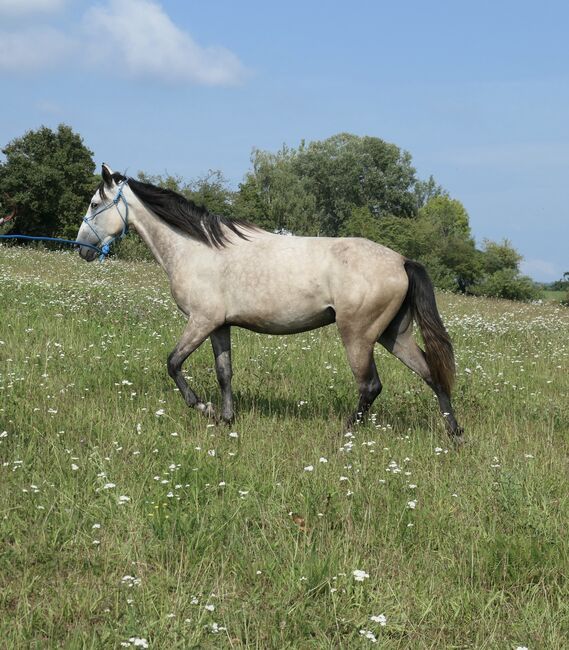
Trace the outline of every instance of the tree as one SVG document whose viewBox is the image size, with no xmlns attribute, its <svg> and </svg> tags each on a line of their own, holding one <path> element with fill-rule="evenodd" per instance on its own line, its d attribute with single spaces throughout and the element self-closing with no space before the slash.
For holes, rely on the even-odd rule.
<svg viewBox="0 0 569 650">
<path fill-rule="evenodd" d="M 416 216 L 417 200 L 412 189 L 416 181 L 410 155 L 394 145 L 374 137 L 363 137 L 342 133 L 325 140 L 300 144 L 297 150 L 285 146 L 275 154 L 255 149 L 252 158 L 253 168 L 240 188 L 236 203 L 241 216 L 245 216 L 248 203 L 260 226 L 272 229 L 286 228 L 298 234 L 317 234 L 333 236 L 353 230 L 354 209 L 362 209 L 358 217 L 377 221 L 389 216 L 408 218 Z"/>
<path fill-rule="evenodd" d="M 186 182 L 179 176 L 166 173 L 165 175 L 154 175 L 148 174 L 143 171 L 138 172 L 138 179 L 142 182 L 149 183 L 175 192 L 203 207 L 213 214 L 224 216 L 233 216 L 234 193 L 229 187 L 228 182 L 220 170 L 209 170 L 208 174 Z"/>
<path fill-rule="evenodd" d="M 306 146 L 302 144 L 291 164 L 296 175 L 307 180 L 307 190 L 314 195 L 318 211 L 322 217 L 321 232 L 326 235 L 338 236 L 344 222 L 351 217 L 353 207 L 366 207 L 376 220 L 388 215 L 407 218 L 416 216 L 416 201 L 412 190 L 416 181 L 410 154 L 393 144 L 385 142 L 379 138 L 366 136 L 362 137 L 346 133 L 341 133 L 322 141 L 315 141 Z"/>
<path fill-rule="evenodd" d="M 294 169 L 293 162 L 299 153 L 284 146 L 277 154 L 257 150 L 253 151 L 252 160 L 253 170 L 247 174 L 245 181 L 240 186 L 234 205 L 236 215 L 254 222 L 267 230 L 280 232 L 284 231 L 302 235 L 316 235 L 320 233 L 320 216 L 316 202 L 316 198 L 309 189 L 309 179 L 299 176 Z"/>
<path fill-rule="evenodd" d="M 379 222 L 371 213 L 366 205 L 361 207 L 353 207 L 349 216 L 340 227 L 340 236 L 359 237 L 363 237 L 379 243 L 382 239 L 382 231 L 380 227 Z"/>
<path fill-rule="evenodd" d="M 550 285 L 551 290 L 558 291 L 569 291 L 569 270 L 563 274 L 562 278 L 554 282 Z"/>
<path fill-rule="evenodd" d="M 513 247 L 510 241 L 506 239 L 499 243 L 486 239 L 483 244 L 483 265 L 486 273 L 491 274 L 504 268 L 518 270 L 519 264 L 523 258 Z"/>
<path fill-rule="evenodd" d="M 418 210 L 427 204 L 432 199 L 438 196 L 447 196 L 447 194 L 441 186 L 437 184 L 432 174 L 426 181 L 417 180 L 414 187 L 414 194 L 416 203 L 416 207 Z"/>
<path fill-rule="evenodd" d="M 55 236 L 74 238 L 78 229 L 78 217 L 84 213 L 90 197 L 95 189 L 93 153 L 84 145 L 81 137 L 68 126 L 61 124 L 56 131 L 42 127 L 10 142 L 2 151 L 7 159 L 0 166 L 0 195 L 8 196 L 16 209 L 12 230 L 21 234 Z"/>
<path fill-rule="evenodd" d="M 471 237 L 468 213 L 460 201 L 451 198 L 446 195 L 436 195 L 427 202 L 419 211 L 419 218 L 431 224 L 436 237 L 442 239 L 453 236 L 464 237 Z"/>
<path fill-rule="evenodd" d="M 437 193 L 420 209 L 414 232 L 414 238 L 408 254 L 424 262 L 429 268 L 435 284 L 442 288 L 467 292 L 481 275 L 480 257 L 471 233 L 468 214 L 461 202 L 441 193 Z"/>
<path fill-rule="evenodd" d="M 533 300 L 539 298 L 539 290 L 531 278 L 521 275 L 519 268 L 519 264 L 523 258 L 521 254 L 515 250 L 509 241 L 505 239 L 499 243 L 484 239 L 483 251 L 481 253 L 481 260 L 484 276 L 475 289 L 475 293 L 486 296 L 514 300 Z"/>
<path fill-rule="evenodd" d="M 233 212 L 234 192 L 229 188 L 228 181 L 220 170 L 209 170 L 207 174 L 189 182 L 184 191 L 185 196 L 199 205 L 206 207 L 209 212 L 223 216 L 232 216 Z"/>
</svg>

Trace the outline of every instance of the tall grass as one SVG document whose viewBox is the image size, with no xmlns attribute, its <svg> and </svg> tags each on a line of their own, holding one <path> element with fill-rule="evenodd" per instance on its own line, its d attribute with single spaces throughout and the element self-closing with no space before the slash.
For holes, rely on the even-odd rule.
<svg viewBox="0 0 569 650">
<path fill-rule="evenodd" d="M 569 635 L 568 550 L 569 310 L 553 305 L 530 305 L 439 295 L 439 303 L 455 345 L 458 367 L 455 407 L 469 443 L 457 453 L 448 442 L 431 392 L 397 361 L 378 349 L 377 358 L 384 389 L 370 420 L 347 436 L 340 434 L 342 418 L 356 405 L 355 387 L 334 327 L 292 337 L 266 337 L 235 329 L 233 335 L 237 419 L 232 428 L 216 427 L 187 409 L 166 373 L 165 360 L 183 326 L 160 271 L 154 264 L 111 261 L 87 265 L 70 254 L 0 247 L 0 479 L 0 637 L 5 648 L 314 648 L 361 648 L 376 643 L 382 648 L 566 648 Z M 205 343 L 191 358 L 186 371 L 199 394 L 215 402 L 218 397 L 210 345 Z"/>
</svg>

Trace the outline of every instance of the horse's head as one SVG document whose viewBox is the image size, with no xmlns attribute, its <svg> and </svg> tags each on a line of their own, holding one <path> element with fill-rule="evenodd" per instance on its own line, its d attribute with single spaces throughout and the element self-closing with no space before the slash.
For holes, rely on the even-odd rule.
<svg viewBox="0 0 569 650">
<path fill-rule="evenodd" d="M 96 247 L 105 254 L 108 252 L 108 247 L 112 241 L 126 234 L 128 226 L 128 205 L 123 194 L 123 188 L 126 183 L 126 178 L 120 174 L 113 173 L 110 167 L 103 162 L 102 169 L 102 181 L 92 198 L 78 233 L 77 240 L 81 257 L 87 261 L 92 261 L 99 255 L 96 251 L 80 244 L 88 244 Z"/>
</svg>

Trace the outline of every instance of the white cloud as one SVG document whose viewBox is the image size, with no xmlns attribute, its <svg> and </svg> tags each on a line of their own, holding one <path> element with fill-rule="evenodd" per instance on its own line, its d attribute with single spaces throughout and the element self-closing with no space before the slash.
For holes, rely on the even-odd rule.
<svg viewBox="0 0 569 650">
<path fill-rule="evenodd" d="M 46 13 L 50 13 L 61 9 L 65 3 L 65 0 L 0 0 L 0 15 L 19 15 L 39 12 Z"/>
<path fill-rule="evenodd" d="M 27 72 L 49 68 L 61 62 L 63 58 L 69 54 L 73 48 L 73 42 L 57 29 L 47 27 L 30 27 L 17 32 L 0 32 L 0 71 L 6 71 Z"/>
<path fill-rule="evenodd" d="M 245 68 L 233 53 L 223 47 L 203 47 L 196 43 L 189 34 L 175 25 L 160 5 L 152 0 L 110 0 L 104 5 L 94 6 L 87 10 L 82 22 L 83 32 L 81 37 L 47 25 L 35 24 L 10 31 L 0 30 L 0 71 L 25 72 L 42 71 L 62 64 L 66 58 L 75 65 L 99 65 L 105 72 L 166 83 L 193 83 L 209 85 L 231 85 L 239 83 L 246 74 Z M 52 11 L 63 6 L 65 0 L 0 0 L 0 13 Z M 81 30 L 79 25 L 70 32 Z"/>
<path fill-rule="evenodd" d="M 212 85 L 227 85 L 239 83 L 245 73 L 244 67 L 234 54 L 222 47 L 202 47 L 195 42 L 190 35 L 175 25 L 159 4 L 150 0 L 112 0 L 105 6 L 92 7 L 87 13 L 84 20 L 88 35 L 86 44 L 91 63 L 109 66 L 111 70 L 119 70 L 133 77 L 156 79 L 168 83 L 184 83 L 191 82 Z"/>
</svg>

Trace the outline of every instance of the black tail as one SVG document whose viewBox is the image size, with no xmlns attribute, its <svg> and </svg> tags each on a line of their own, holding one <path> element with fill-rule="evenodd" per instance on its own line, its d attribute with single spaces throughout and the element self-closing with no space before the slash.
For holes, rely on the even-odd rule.
<svg viewBox="0 0 569 650">
<path fill-rule="evenodd" d="M 450 397 L 451 391 L 455 376 L 455 365 L 453 348 L 448 334 L 440 317 L 437 307 L 432 283 L 424 267 L 416 261 L 406 260 L 404 266 L 409 279 L 409 286 L 407 296 L 407 300 L 415 320 L 418 324 L 424 341 L 426 359 L 433 381 L 440 386 Z"/>
</svg>

